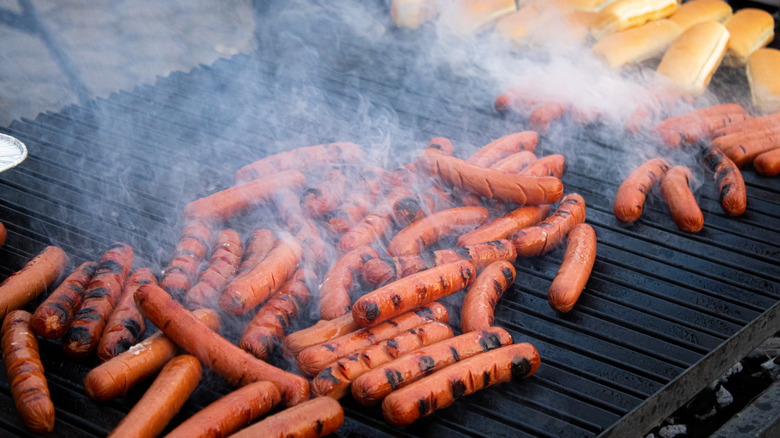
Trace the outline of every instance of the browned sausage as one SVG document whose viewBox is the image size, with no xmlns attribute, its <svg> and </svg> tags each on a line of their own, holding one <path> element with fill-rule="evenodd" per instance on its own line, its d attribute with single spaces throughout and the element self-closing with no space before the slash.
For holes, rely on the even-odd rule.
<svg viewBox="0 0 780 438">
<path fill-rule="evenodd" d="M 519 230 L 511 237 L 516 249 L 518 257 L 532 257 L 544 254 L 556 247 L 563 241 L 568 233 L 576 224 L 584 222 L 586 215 L 586 208 L 584 199 L 578 194 L 573 193 L 565 196 L 554 213 L 544 221 L 538 225 Z"/>
<path fill-rule="evenodd" d="M 256 229 L 250 236 L 244 245 L 244 252 L 237 274 L 241 274 L 252 268 L 265 258 L 277 242 L 272 232 L 266 229 Z"/>
<path fill-rule="evenodd" d="M 511 202 L 520 205 L 528 205 L 551 204 L 557 202 L 563 194 L 563 186 L 560 179 L 552 177 L 537 177 L 511 174 L 482 167 L 453 157 L 445 155 L 428 148 L 425 153 L 425 161 L 427 169 L 446 183 L 458 188 L 464 189 L 489 199 Z"/>
<path fill-rule="evenodd" d="M 302 250 L 301 246 L 296 239 L 292 238 L 278 240 L 266 258 L 253 268 L 232 280 L 223 290 L 219 302 L 220 308 L 229 313 L 236 315 L 244 314 L 265 301 L 292 275 L 301 258 Z"/>
<path fill-rule="evenodd" d="M 139 288 L 135 295 L 136 303 L 143 314 L 169 338 L 183 349 L 197 357 L 203 363 L 234 386 L 242 386 L 248 383 L 260 380 L 267 380 L 276 383 L 284 393 L 284 399 L 287 405 L 293 405 L 307 399 L 309 395 L 309 386 L 307 381 L 299 376 L 282 370 L 259 360 L 213 331 L 156 285 L 147 284 Z"/>
<path fill-rule="evenodd" d="M 168 434 L 165 438 L 201 438 L 226 437 L 251 423 L 255 419 L 268 412 L 280 402 L 281 394 L 277 387 L 271 382 L 255 382 L 231 392 L 210 404 L 182 423 Z"/>
<path fill-rule="evenodd" d="M 212 236 L 212 231 L 209 225 L 201 221 L 189 221 L 184 226 L 174 250 L 173 256 L 164 271 L 159 285 L 170 294 L 178 299 L 183 297 L 195 279 L 200 265 L 208 253 Z"/>
<path fill-rule="evenodd" d="M 403 278 L 364 295 L 355 302 L 352 309 L 352 315 L 355 321 L 363 327 L 373 326 L 417 307 L 434 301 L 457 292 L 469 286 L 474 279 L 476 274 L 473 264 L 463 259 L 452 263 L 440 266 Z"/>
<path fill-rule="evenodd" d="M 243 246 L 239 234 L 231 229 L 223 229 L 217 236 L 213 246 L 213 250 L 208 262 L 208 267 L 198 275 L 198 282 L 187 291 L 183 300 L 187 306 L 192 308 L 207 307 L 211 308 L 216 307 L 221 292 L 224 288 L 235 276 L 238 271 L 243 252 Z"/>
<path fill-rule="evenodd" d="M 15 404 L 16 410 L 25 426 L 36 433 L 42 434 L 53 432 L 55 417 L 55 409 L 50 396 L 48 387 L 40 357 L 37 340 L 31 328 L 32 314 L 22 310 L 12 310 L 5 316 L 0 334 L 2 341 L 2 357 L 8 378 L 8 385 Z"/>
<path fill-rule="evenodd" d="M 539 354 L 531 344 L 521 343 L 503 347 L 476 355 L 449 366 L 388 395 L 382 403 L 382 410 L 386 421 L 395 426 L 406 426 L 420 418 L 431 414 L 436 410 L 448 407 L 457 399 L 493 385 L 529 376 L 535 373 L 540 364 Z"/>
<path fill-rule="evenodd" d="M 139 382 L 149 378 L 161 369 L 178 351 L 177 346 L 161 332 L 158 332 L 143 341 L 131 347 L 126 351 L 93 368 L 86 376 L 84 380 L 84 386 L 87 396 L 98 401 L 106 401 L 123 396 Z M 192 313 L 210 329 L 216 332 L 220 330 L 220 319 L 216 311 L 209 309 L 196 309 Z"/>
<path fill-rule="evenodd" d="M 140 399 L 108 436 L 114 438 L 152 438 L 157 436 L 164 430 L 168 423 L 178 412 L 198 385 L 202 375 L 202 369 L 198 359 L 190 355 L 182 355 L 174 358 L 164 366 L 159 375 Z"/>
<path fill-rule="evenodd" d="M 703 215 L 689 186 L 689 180 L 691 176 L 691 170 L 684 166 L 674 166 L 665 174 L 661 181 L 661 193 L 669 208 L 672 217 L 678 228 L 684 231 L 696 233 L 702 230 L 704 221 Z"/>
<path fill-rule="evenodd" d="M 80 306 L 87 285 L 94 274 L 98 263 L 89 261 L 83 263 L 77 268 L 57 287 L 35 311 L 33 315 L 32 326 L 36 333 L 44 338 L 55 339 L 60 338 L 70 325 L 75 313 Z"/>
<path fill-rule="evenodd" d="M 588 280 L 595 261 L 597 244 L 596 235 L 592 227 L 586 224 L 578 224 L 569 233 L 567 237 L 567 246 L 563 261 L 554 279 L 548 292 L 548 302 L 553 309 L 562 312 L 567 312 L 572 309 L 582 292 Z"/>
<path fill-rule="evenodd" d="M 467 332 L 484 330 L 493 325 L 495 307 L 504 292 L 513 284 L 516 274 L 514 266 L 509 261 L 497 261 L 484 269 L 469 288 L 464 298 L 461 313 L 461 332 Z"/>
<path fill-rule="evenodd" d="M 522 151 L 508 156 L 491 165 L 490 168 L 504 172 L 511 173 L 518 173 L 521 171 L 531 163 L 537 160 L 537 156 L 531 151 Z"/>
<path fill-rule="evenodd" d="M 616 194 L 613 209 L 616 218 L 620 221 L 626 223 L 631 223 L 639 219 L 641 215 L 644 203 L 647 195 L 655 182 L 659 180 L 668 170 L 670 166 L 668 162 L 661 158 L 655 158 L 645 162 L 631 173 L 621 184 Z"/>
<path fill-rule="evenodd" d="M 275 345 L 284 335 L 284 330 L 306 305 L 310 296 L 309 285 L 316 284 L 316 277 L 313 272 L 303 269 L 299 269 L 292 276 L 258 311 L 246 327 L 239 341 L 239 346 L 260 359 L 265 359 L 273 349 Z"/>
<path fill-rule="evenodd" d="M 702 118 L 693 120 L 670 129 L 661 129 L 660 133 L 663 140 L 668 146 L 672 147 L 690 144 L 704 139 L 711 136 L 712 132 L 719 128 L 743 123 L 753 118 L 741 111 L 736 113 L 725 113 L 714 115 L 706 116 Z"/>
<path fill-rule="evenodd" d="M 304 349 L 313 345 L 320 344 L 343 335 L 353 332 L 361 328 L 354 320 L 351 312 L 331 320 L 321 320 L 311 327 L 297 331 L 286 336 L 283 341 L 283 350 L 286 357 L 296 357 Z"/>
<path fill-rule="evenodd" d="M 370 346 L 344 357 L 330 365 L 315 376 L 311 383 L 312 393 L 317 396 L 328 396 L 336 399 L 340 399 L 349 393 L 351 383 L 358 377 L 374 368 L 391 361 L 421 347 L 435 343 L 453 337 L 452 328 L 446 324 L 436 321 L 432 321 L 415 328 L 406 331 L 392 338 Z"/>
<path fill-rule="evenodd" d="M 469 162 L 482 167 L 488 167 L 500 160 L 512 154 L 522 151 L 526 151 L 533 152 L 538 142 L 538 134 L 533 131 L 523 131 L 504 136 L 491 142 L 477 150 L 468 160 Z"/>
<path fill-rule="evenodd" d="M 329 397 L 317 397 L 271 416 L 231 436 L 231 438 L 280 437 L 313 438 L 325 436 L 333 433 L 340 428 L 343 423 L 343 410 L 339 402 Z"/>
<path fill-rule="evenodd" d="M 131 274 L 126 283 L 121 297 L 110 316 L 107 322 L 97 349 L 97 355 L 101 360 L 105 361 L 122 353 L 135 344 L 142 338 L 145 331 L 144 319 L 134 302 L 133 295 L 142 284 L 157 284 L 157 279 L 149 268 L 142 268 Z"/>
<path fill-rule="evenodd" d="M 198 219 L 214 221 L 225 221 L 233 217 L 243 214 L 251 208 L 269 201 L 272 196 L 282 190 L 303 191 L 306 179 L 301 172 L 290 170 L 271 174 L 262 178 L 231 187 L 191 202 L 185 206 L 183 213 L 184 217 L 192 219 Z"/>
<path fill-rule="evenodd" d="M 388 254 L 394 257 L 415 255 L 420 253 L 446 235 L 476 227 L 485 223 L 489 217 L 489 211 L 483 207 L 461 207 L 439 211 L 411 224 L 398 232 L 388 245 L 387 250 Z"/>
<path fill-rule="evenodd" d="M 565 172 L 566 164 L 564 156 L 559 154 L 553 154 L 540 158 L 536 161 L 531 163 L 521 171 L 518 173 L 522 175 L 537 176 L 550 176 L 558 178 L 561 178 Z"/>
<path fill-rule="evenodd" d="M 772 130 L 759 131 L 745 134 L 735 134 L 718 138 L 712 141 L 713 147 L 720 150 L 734 162 L 734 164 L 741 168 L 746 164 L 751 163 L 756 157 L 765 152 L 780 148 L 780 128 Z"/>
<path fill-rule="evenodd" d="M 711 133 L 712 139 L 736 133 L 743 133 L 759 131 L 776 127 L 780 127 L 780 112 L 764 116 L 755 118 L 751 120 L 740 123 L 730 125 L 716 128 Z"/>
<path fill-rule="evenodd" d="M 63 336 L 62 343 L 63 350 L 69 357 L 80 358 L 88 356 L 96 349 L 103 334 L 107 322 L 121 295 L 125 282 L 133 264 L 133 249 L 124 243 L 114 243 L 103 255 L 100 260 L 94 276 L 88 285 L 81 306 L 77 312 L 74 320 Z"/>
<path fill-rule="evenodd" d="M 512 337 L 507 331 L 499 327 L 491 327 L 485 330 L 470 332 L 418 349 L 393 361 L 380 366 L 360 376 L 352 382 L 351 391 L 355 400 L 365 405 L 373 405 L 379 402 L 394 390 L 404 387 L 432 373 L 469 357 L 507 345 L 512 344 Z"/>
<path fill-rule="evenodd" d="M 379 257 L 378 252 L 369 246 L 360 246 L 346 254 L 336 261 L 326 274 L 320 288 L 320 318 L 326 320 L 334 319 L 350 311 L 352 302 L 351 293 L 359 285 L 358 278 L 364 264 L 368 261 Z"/>
<path fill-rule="evenodd" d="M 305 190 L 301 196 L 300 203 L 303 212 L 312 218 L 318 218 L 335 209 L 341 202 L 344 198 L 347 191 L 348 182 L 346 176 L 340 171 L 336 169 L 331 169 L 325 176 L 316 187 L 311 187 Z"/>
<path fill-rule="evenodd" d="M 756 157 L 753 164 L 757 172 L 765 176 L 776 176 L 780 171 L 780 148 L 779 148 L 766 152 L 765 152 Z M 720 183 L 723 187 L 723 182 Z"/>
<path fill-rule="evenodd" d="M 747 198 L 744 180 L 740 171 L 733 162 L 719 151 L 709 146 L 704 145 L 701 149 L 700 154 L 708 168 L 714 173 L 714 177 L 719 186 L 720 200 L 723 211 L 727 214 L 733 216 L 738 216 L 744 213 L 746 209 Z"/>
<path fill-rule="evenodd" d="M 445 307 L 439 303 L 434 302 L 397 316 L 375 326 L 358 330 L 330 340 L 324 343 L 311 346 L 306 348 L 299 353 L 297 359 L 299 369 L 308 376 L 313 376 L 320 372 L 332 363 L 343 357 L 360 350 L 368 346 L 396 336 L 406 330 L 413 328 L 430 321 L 438 321 L 446 323 L 449 321 L 449 315 Z"/>
<path fill-rule="evenodd" d="M 278 219 L 297 240 L 300 244 L 302 248 L 302 263 L 305 267 L 313 269 L 318 271 L 327 262 L 328 248 L 313 220 L 305 215 L 302 210 L 297 197 L 294 193 L 288 190 L 284 190 L 277 193 L 273 196 L 273 202 L 276 207 L 279 217 Z"/>
<path fill-rule="evenodd" d="M 48 246 L 39 254 L 32 259 L 20 270 L 12 274 L 0 284 L 0 321 L 9 312 L 20 308 L 33 299 L 41 294 L 63 274 L 67 261 L 67 256 L 63 250 L 55 246 Z"/>
<path fill-rule="evenodd" d="M 306 170 L 334 164 L 359 162 L 363 156 L 362 148 L 357 144 L 346 142 L 337 142 L 306 147 L 302 147 L 269 156 L 240 168 L 233 177 L 237 183 L 271 175 L 281 171 L 292 170 L 304 171 Z"/>
<path fill-rule="evenodd" d="M 475 244 L 471 246 L 459 247 L 428 252 L 424 252 L 415 256 L 409 256 L 386 259 L 378 259 L 370 260 L 363 265 L 363 277 L 366 283 L 373 285 L 383 285 L 422 271 L 460 260 L 470 261 L 478 272 L 493 262 L 500 260 L 507 260 L 513 263 L 516 258 L 516 251 L 513 244 L 507 240 L 498 240 Z"/>
<path fill-rule="evenodd" d="M 412 194 L 407 187 L 399 186 L 395 186 L 390 192 L 380 203 L 356 225 L 344 234 L 338 242 L 338 248 L 343 252 L 351 251 L 360 246 L 371 245 L 390 230 L 392 222 L 393 205 L 400 199 Z"/>
<path fill-rule="evenodd" d="M 550 205 L 541 205 L 537 206 L 527 206 L 516 209 L 478 228 L 460 236 L 457 242 L 458 246 L 469 246 L 476 245 L 482 242 L 486 242 L 510 238 L 518 230 L 537 224 L 543 220 L 548 216 L 551 209 Z"/>
</svg>

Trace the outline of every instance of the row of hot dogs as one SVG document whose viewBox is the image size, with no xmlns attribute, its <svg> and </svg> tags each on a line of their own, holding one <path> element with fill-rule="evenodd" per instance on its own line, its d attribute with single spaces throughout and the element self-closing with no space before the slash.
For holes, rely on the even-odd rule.
<svg viewBox="0 0 780 438">
<path fill-rule="evenodd" d="M 335 400 L 350 393 L 368 405 L 384 399 L 383 411 L 388 422 L 404 426 L 479 389 L 533 374 L 541 363 L 537 351 L 526 343 L 513 344 L 508 332 L 493 326 L 493 312 L 504 291 L 515 281 L 514 259 L 545 254 L 570 238 L 562 268 L 550 290 L 550 305 L 561 312 L 570 310 L 584 287 L 595 259 L 596 235 L 585 222 L 585 202 L 579 194 L 562 195 L 563 156 L 551 156 L 535 160 L 536 132 L 521 132 L 491 142 L 466 161 L 453 157 L 449 140 L 433 138 L 419 160 L 392 171 L 373 166 L 356 172 L 345 171 L 362 158 L 361 147 L 348 143 L 313 146 L 274 155 L 238 171 L 236 186 L 192 202 L 185 209 L 186 221 L 171 260 L 159 281 L 147 268 L 133 270 L 133 250 L 123 242 L 111 245 L 99 261 L 80 265 L 30 314 L 20 309 L 56 282 L 66 269 L 67 257 L 58 247 L 50 247 L 0 285 L 0 304 L 4 311 L 3 339 L 26 336 L 24 352 L 14 356 L 18 341 L 3 342 L 3 359 L 21 418 L 34 432 L 52 431 L 54 415 L 37 349 L 36 335 L 60 341 L 67 356 L 77 359 L 96 355 L 103 362 L 85 375 L 86 394 L 97 401 L 124 396 L 130 388 L 157 375 L 146 393 L 114 431 L 112 436 L 155 436 L 162 432 L 199 382 L 203 365 L 242 391 L 231 393 L 171 432 L 172 436 L 234 432 L 283 403 L 287 408 L 254 425 L 254 432 L 328 434 L 340 426 L 344 414 Z M 224 227 L 225 222 L 269 208 L 276 214 L 276 232 L 258 227 L 243 244 L 240 233 Z M 255 314 L 236 345 L 219 334 L 220 319 L 251 312 Z M 263 361 L 280 342 L 309 380 Z M 459 337 L 449 324 L 449 310 L 437 301 L 465 289 Z M 310 328 L 285 335 L 310 300 L 319 306 L 321 321 Z M 146 319 L 160 331 L 143 341 Z M 263 401 L 247 415 L 249 399 Z M 359 188 L 348 196 L 338 185 Z M 37 377 L 18 383 L 20 372 Z M 330 266 L 326 258 L 335 252 L 337 261 Z M 557 210 L 548 217 L 550 205 L 559 201 Z M 312 176 L 320 176 L 320 184 L 311 184 Z"/>
</svg>

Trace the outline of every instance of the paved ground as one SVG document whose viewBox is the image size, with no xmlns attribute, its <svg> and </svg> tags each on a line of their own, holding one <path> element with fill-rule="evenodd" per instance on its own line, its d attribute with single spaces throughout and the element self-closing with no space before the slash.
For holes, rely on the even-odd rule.
<svg viewBox="0 0 780 438">
<path fill-rule="evenodd" d="M 152 83 L 157 75 L 164 76 L 173 71 L 187 71 L 199 64 L 212 64 L 216 59 L 253 50 L 254 20 L 250 0 L 223 2 L 212 0 L 170 0 L 163 2 L 148 0 L 62 0 L 54 2 L 32 2 L 28 0 L 0 0 L 0 126 L 8 126 L 12 120 L 24 117 L 32 118 L 40 112 L 54 110 L 120 90 L 128 90 L 139 84 Z"/>
</svg>

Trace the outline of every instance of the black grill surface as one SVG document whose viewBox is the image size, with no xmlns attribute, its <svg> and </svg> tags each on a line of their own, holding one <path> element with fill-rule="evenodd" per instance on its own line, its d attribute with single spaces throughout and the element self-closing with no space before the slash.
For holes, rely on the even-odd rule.
<svg viewBox="0 0 780 438">
<path fill-rule="evenodd" d="M 337 56 L 320 60 L 318 71 L 303 70 L 301 58 L 325 53 L 280 44 L 158 79 L 157 83 L 14 123 L 0 131 L 19 138 L 30 150 L 25 163 L 0 175 L 0 217 L 8 230 L 7 242 L 0 250 L 0 279 L 19 269 L 48 243 L 60 246 L 71 256 L 72 265 L 96 258 L 114 241 L 126 241 L 137 252 L 136 267 L 163 268 L 179 234 L 181 209 L 187 202 L 229 186 L 235 169 L 274 151 L 332 141 L 357 141 L 385 160 L 402 162 L 434 135 L 451 138 L 462 157 L 471 147 L 525 128 L 521 121 L 501 117 L 491 110 L 496 86 L 448 69 L 420 72 L 402 61 L 412 52 L 419 54 L 404 32 L 391 33 L 370 47 L 331 29 L 324 30 L 320 49 L 331 44 Z M 542 139 L 538 154 L 563 153 L 569 162 L 564 191 L 581 193 L 588 204 L 587 221 L 597 232 L 599 247 L 593 274 L 576 308 L 565 316 L 549 309 L 545 295 L 562 259 L 562 249 L 539 258 L 517 261 L 518 279 L 498 304 L 495 323 L 508 329 L 517 342 L 531 342 L 541 353 L 542 365 L 535 377 L 482 391 L 403 430 L 386 425 L 378 408 L 365 408 L 348 399 L 342 401 L 347 415 L 339 436 L 538 436 L 547 437 L 640 434 L 693 395 L 778 328 L 777 305 L 780 294 L 780 232 L 780 179 L 761 178 L 752 169 L 743 172 L 748 188 L 748 211 L 738 219 L 723 215 L 709 174 L 696 193 L 705 217 L 704 231 L 695 235 L 679 232 L 658 196 L 651 196 L 641 219 L 631 227 L 618 224 L 611 211 L 616 188 L 638 160 L 627 139 L 604 134 L 598 128 L 563 123 Z M 67 361 L 56 342 L 41 340 L 43 360 L 57 412 L 56 436 L 105 436 L 142 395 L 145 385 L 133 390 L 127 397 L 107 403 L 94 403 L 83 394 L 82 378 L 95 363 Z M 172 423 L 177 423 L 229 390 L 220 379 L 207 372 L 207 377 Z M 29 436 L 15 413 L 5 374 L 0 377 L 0 436 Z M 279 356 L 271 362 L 288 367 Z"/>
</svg>

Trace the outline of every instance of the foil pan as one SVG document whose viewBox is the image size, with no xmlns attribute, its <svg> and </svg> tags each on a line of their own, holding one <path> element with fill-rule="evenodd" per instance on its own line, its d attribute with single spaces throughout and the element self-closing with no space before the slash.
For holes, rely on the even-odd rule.
<svg viewBox="0 0 780 438">
<path fill-rule="evenodd" d="M 21 163 L 27 156 L 27 150 L 25 146 L 22 142 L 15 138 L 4 134 L 0 134 L 0 172 L 7 170 Z"/>
</svg>

